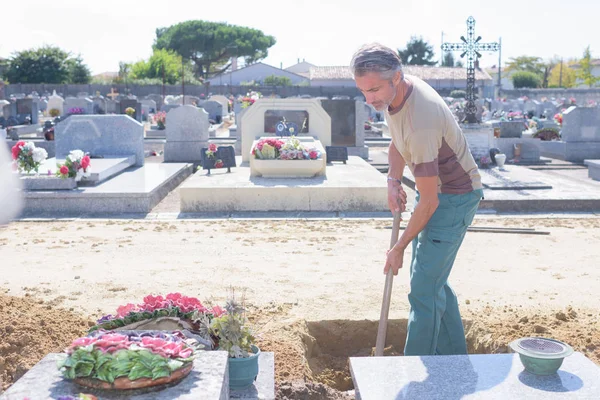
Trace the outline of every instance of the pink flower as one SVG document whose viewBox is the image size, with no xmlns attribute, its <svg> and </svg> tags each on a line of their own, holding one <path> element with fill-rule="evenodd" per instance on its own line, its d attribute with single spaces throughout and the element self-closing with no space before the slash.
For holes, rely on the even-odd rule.
<svg viewBox="0 0 600 400">
<path fill-rule="evenodd" d="M 171 293 L 166 295 L 166 299 L 172 301 L 172 302 L 176 302 L 177 301 L 183 297 L 182 294 L 177 292 L 178 293 Z"/>
<path fill-rule="evenodd" d="M 61 175 L 68 175 L 69 173 L 69 169 L 66 165 L 62 165 L 64 166 L 61 166 L 60 171 Z"/>
<path fill-rule="evenodd" d="M 224 314 L 225 314 L 226 311 L 221 307 L 219 306 L 213 306 L 211 312 L 212 310 L 212 314 L 216 317 L 219 317 Z"/>
<path fill-rule="evenodd" d="M 317 159 L 318 155 L 318 152 L 313 150 L 309 154 L 310 159 Z"/>
<path fill-rule="evenodd" d="M 217 150 L 217 148 L 216 144 L 212 143 L 208 145 L 210 146 L 208 147 L 209 151 L 214 152 L 218 151 Z"/>
<path fill-rule="evenodd" d="M 117 310 L 117 316 L 120 318 L 124 317 L 130 313 L 130 312 L 134 312 L 138 310 L 138 308 L 136 305 L 129 303 L 129 304 L 122 306 L 118 307 Z"/>
<path fill-rule="evenodd" d="M 90 164 L 90 157 L 87 155 L 86 155 L 82 158 L 81 162 L 81 166 L 84 170 L 88 170 L 87 169 Z"/>
</svg>

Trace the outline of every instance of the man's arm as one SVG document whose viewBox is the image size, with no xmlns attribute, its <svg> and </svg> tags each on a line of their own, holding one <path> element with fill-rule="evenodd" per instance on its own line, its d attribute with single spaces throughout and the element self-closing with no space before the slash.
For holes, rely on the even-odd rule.
<svg viewBox="0 0 600 400">
<path fill-rule="evenodd" d="M 405 161 L 397 149 L 392 141 L 389 146 L 388 154 L 389 168 L 388 176 L 392 178 L 397 179 L 401 181 L 403 176 L 403 172 L 406 164 Z"/>
<path fill-rule="evenodd" d="M 405 161 L 392 141 L 389 146 L 388 155 L 389 168 L 388 173 L 388 206 L 392 213 L 399 212 L 404 212 L 406 208 L 407 196 L 401 185 L 401 183 L 405 166 Z"/>
<path fill-rule="evenodd" d="M 419 177 L 415 178 L 416 183 L 416 187 L 420 195 L 420 199 L 401 237 L 395 247 L 399 246 L 400 250 L 404 251 L 412 241 L 425 227 L 436 210 L 439 204 L 438 193 L 438 176 L 431 177 Z"/>
</svg>

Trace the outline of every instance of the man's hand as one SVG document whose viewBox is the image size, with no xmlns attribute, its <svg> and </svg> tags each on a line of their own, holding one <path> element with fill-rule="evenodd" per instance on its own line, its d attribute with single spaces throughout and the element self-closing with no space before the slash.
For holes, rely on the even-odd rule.
<svg viewBox="0 0 600 400">
<path fill-rule="evenodd" d="M 391 249 L 387 253 L 387 258 L 384 270 L 384 274 L 386 276 L 391 267 L 393 275 L 397 275 L 400 268 L 402 268 L 403 263 L 404 251 L 400 246 L 396 245 Z"/>
<path fill-rule="evenodd" d="M 400 212 L 404 212 L 406 209 L 407 197 L 406 193 L 399 182 L 388 180 L 388 207 L 392 213 Z"/>
</svg>

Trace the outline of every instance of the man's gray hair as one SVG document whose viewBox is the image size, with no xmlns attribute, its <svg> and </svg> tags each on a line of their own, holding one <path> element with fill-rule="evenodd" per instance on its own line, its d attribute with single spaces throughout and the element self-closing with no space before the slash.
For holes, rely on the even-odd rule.
<svg viewBox="0 0 600 400">
<path fill-rule="evenodd" d="M 350 65 L 351 70 L 354 77 L 359 76 L 363 76 L 369 73 L 379 73 L 383 79 L 387 79 L 391 80 L 394 76 L 396 72 L 400 72 L 403 78 L 402 64 L 401 60 L 395 51 L 378 43 L 372 43 L 361 46 L 353 56 Z"/>
</svg>

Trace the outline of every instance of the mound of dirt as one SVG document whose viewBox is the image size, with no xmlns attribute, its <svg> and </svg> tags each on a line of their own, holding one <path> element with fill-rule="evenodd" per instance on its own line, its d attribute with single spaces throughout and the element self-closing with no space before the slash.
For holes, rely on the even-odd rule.
<svg viewBox="0 0 600 400">
<path fill-rule="evenodd" d="M 284 382 L 279 385 L 276 395 L 276 398 L 282 400 L 321 400 L 325 399 L 332 400 L 353 400 L 355 397 L 353 391 L 346 393 L 338 391 L 324 384 L 311 382 Z"/>
<path fill-rule="evenodd" d="M 7 389 L 13 382 L 17 380 L 45 356 L 49 353 L 62 351 L 76 338 L 86 333 L 93 322 L 66 310 L 57 309 L 38 300 L 26 297 L 22 298 L 13 297 L 0 294 L 0 392 Z"/>
</svg>

